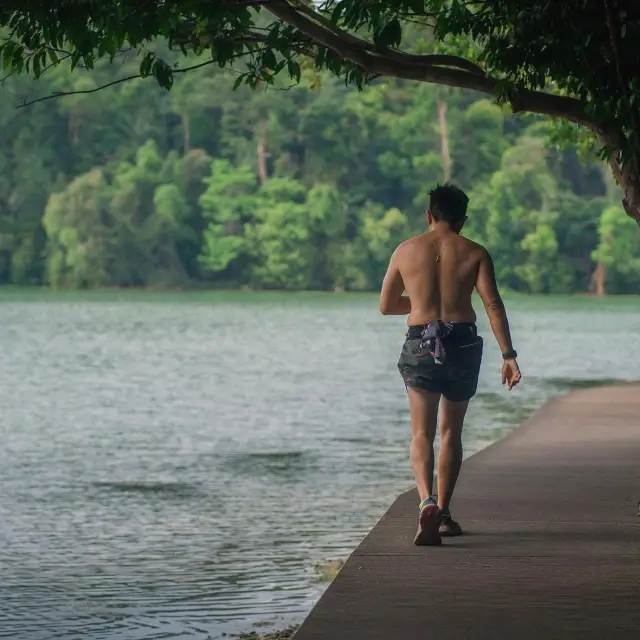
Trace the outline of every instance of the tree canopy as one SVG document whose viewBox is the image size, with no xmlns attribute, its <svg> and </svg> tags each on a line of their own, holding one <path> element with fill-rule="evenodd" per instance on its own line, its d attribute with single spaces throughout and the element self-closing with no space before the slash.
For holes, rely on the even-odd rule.
<svg viewBox="0 0 640 640">
<path fill-rule="evenodd" d="M 67 288 L 136 287 L 196 287 L 371 290 L 379 287 L 393 249 L 402 239 L 425 230 L 428 193 L 436 181 L 451 179 L 471 195 L 470 212 L 464 233 L 491 250 L 500 284 L 511 290 L 534 293 L 606 292 L 635 293 L 640 273 L 640 234 L 619 203 L 620 194 L 604 164 L 581 161 L 576 146 L 560 151 L 547 144 L 551 120 L 537 115 L 516 116 L 481 93 L 387 77 L 353 91 L 328 71 L 303 70 L 301 83 L 292 90 L 232 88 L 237 72 L 208 64 L 208 52 L 188 55 L 183 64 L 201 67 L 177 76 L 170 93 L 142 77 L 115 85 L 105 93 L 95 89 L 138 72 L 139 60 L 129 56 L 117 66 L 102 59 L 91 70 L 62 62 L 36 80 L 23 73 L 9 76 L 0 89 L 0 284 L 44 284 Z M 49 95 L 61 90 L 78 92 L 64 99 L 39 102 L 26 109 L 16 109 L 10 96 Z M 155 54 L 167 58 L 172 54 L 164 40 L 156 41 Z"/>
<path fill-rule="evenodd" d="M 175 74 L 185 70 L 174 57 L 160 57 L 153 47 L 158 37 L 166 38 L 172 51 L 209 53 L 209 62 L 238 69 L 237 84 L 272 83 L 281 71 L 298 83 L 304 67 L 327 70 L 360 87 L 381 77 L 388 76 L 481 91 L 511 105 L 512 109 L 551 116 L 570 124 L 556 130 L 557 139 L 577 138 L 580 126 L 595 137 L 623 190 L 625 211 L 640 223 L 640 90 L 636 71 L 640 66 L 640 5 L 634 0 L 323 0 L 159 0 L 151 3 L 134 0 L 5 0 L 0 11 L 0 25 L 10 30 L 0 48 L 6 69 L 41 74 L 64 58 L 91 69 L 101 57 L 113 61 L 131 51 L 141 54 L 139 75 L 153 75 L 164 88 L 171 88 Z"/>
</svg>

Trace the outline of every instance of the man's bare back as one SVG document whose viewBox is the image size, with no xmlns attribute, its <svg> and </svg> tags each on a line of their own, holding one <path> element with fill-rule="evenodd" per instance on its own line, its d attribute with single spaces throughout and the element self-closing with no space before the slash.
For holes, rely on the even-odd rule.
<svg viewBox="0 0 640 640">
<path fill-rule="evenodd" d="M 449 230 L 440 230 L 423 234 L 406 241 L 398 247 L 395 258 L 395 262 L 407 294 L 411 302 L 411 309 L 408 318 L 408 325 L 424 325 L 433 320 L 442 320 L 448 322 L 475 322 L 476 315 L 472 307 L 471 298 L 477 280 L 479 269 L 486 252 L 481 246 Z"/>
</svg>

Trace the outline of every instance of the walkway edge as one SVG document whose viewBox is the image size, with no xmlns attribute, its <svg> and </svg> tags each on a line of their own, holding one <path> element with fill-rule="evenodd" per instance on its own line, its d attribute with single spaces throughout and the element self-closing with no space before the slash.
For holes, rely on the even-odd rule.
<svg viewBox="0 0 640 640">
<path fill-rule="evenodd" d="M 459 539 L 449 539 L 439 548 L 420 548 L 412 545 L 418 501 L 415 489 L 401 494 L 359 545 L 294 636 L 294 640 L 412 640 L 421 638 L 487 640 L 498 638 L 547 638 L 593 640 L 639 637 L 640 626 L 640 519 L 637 515 L 640 492 L 640 384 L 624 383 L 614 386 L 576 390 L 551 400 L 504 438 L 466 459 L 452 508 L 467 533 Z"/>
</svg>

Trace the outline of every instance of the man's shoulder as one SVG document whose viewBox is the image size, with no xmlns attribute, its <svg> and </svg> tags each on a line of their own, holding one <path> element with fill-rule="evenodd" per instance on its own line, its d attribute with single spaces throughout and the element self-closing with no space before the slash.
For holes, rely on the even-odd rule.
<svg viewBox="0 0 640 640">
<path fill-rule="evenodd" d="M 405 240 L 398 245 L 395 251 L 396 254 L 404 253 L 405 251 L 410 250 L 414 247 L 423 243 L 425 239 L 427 234 L 423 233 L 412 237 Z"/>
<path fill-rule="evenodd" d="M 425 241 L 429 235 L 427 231 L 427 233 L 422 233 L 409 238 L 402 242 L 400 246 L 408 246 L 418 244 Z"/>
<path fill-rule="evenodd" d="M 429 232 L 426 232 L 409 238 L 400 243 L 395 249 L 394 254 L 398 257 L 407 254 L 411 254 L 414 249 L 420 250 L 423 247 L 430 244 Z M 464 251 L 476 256 L 479 260 L 486 256 L 489 256 L 487 249 L 479 243 L 460 235 L 457 241 L 461 243 L 464 247 Z"/>
<path fill-rule="evenodd" d="M 474 253 L 480 258 L 490 255 L 485 247 L 481 244 L 468 238 L 461 236 L 461 238 L 465 243 L 469 251 Z"/>
</svg>

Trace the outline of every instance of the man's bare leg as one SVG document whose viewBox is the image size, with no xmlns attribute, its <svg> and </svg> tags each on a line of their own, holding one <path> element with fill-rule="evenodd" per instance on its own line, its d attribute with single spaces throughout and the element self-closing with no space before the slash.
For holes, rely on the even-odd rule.
<svg viewBox="0 0 640 640">
<path fill-rule="evenodd" d="M 434 455 L 433 445 L 437 428 L 438 410 L 441 394 L 415 388 L 409 388 L 408 392 L 412 431 L 412 439 L 410 449 L 410 456 L 412 468 L 415 476 L 416 484 L 421 501 L 433 495 Z"/>
<path fill-rule="evenodd" d="M 441 529 L 442 535 L 458 535 L 462 532 L 458 524 L 451 520 L 449 508 L 461 467 L 463 455 L 462 438 L 462 429 L 469 401 L 452 402 L 442 397 L 442 410 L 440 426 L 440 447 L 438 459 L 438 473 L 437 477 L 438 489 L 438 505 L 443 515 L 443 525 Z"/>
<path fill-rule="evenodd" d="M 439 524 L 440 520 L 437 505 L 432 498 L 433 490 L 434 457 L 433 446 L 437 425 L 440 394 L 416 388 L 408 388 L 408 392 L 412 429 L 412 440 L 410 450 L 410 458 L 421 503 L 421 508 L 418 531 L 415 540 L 415 544 L 426 545 L 440 544 Z"/>
</svg>

